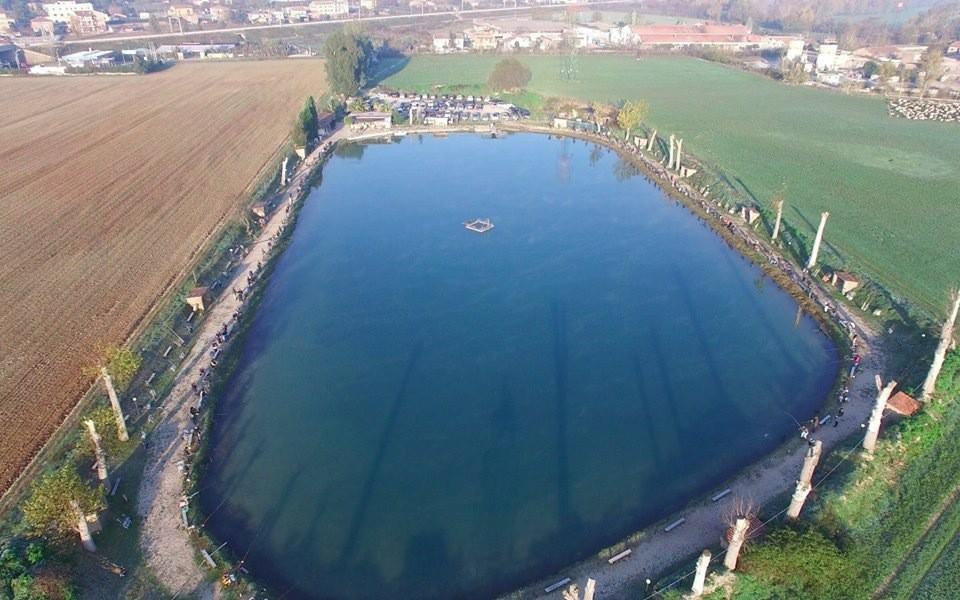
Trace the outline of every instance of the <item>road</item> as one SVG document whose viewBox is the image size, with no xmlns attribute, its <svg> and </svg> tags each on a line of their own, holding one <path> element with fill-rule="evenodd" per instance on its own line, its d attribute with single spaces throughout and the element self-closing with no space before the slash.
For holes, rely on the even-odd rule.
<svg viewBox="0 0 960 600">
<path fill-rule="evenodd" d="M 449 16 L 465 18 L 521 13 L 544 8 L 541 4 L 535 6 L 439 11 L 435 12 L 385 15 L 297 23 L 241 26 L 206 30 L 114 36 L 110 35 L 82 38 L 35 44 L 34 47 L 56 46 L 62 44 L 99 44 L 111 42 L 121 42 L 139 40 L 151 40 L 181 37 L 209 37 L 226 33 L 234 33 L 238 34 L 254 31 L 289 29 L 359 23 L 389 22 L 420 19 L 428 17 Z M 582 8 L 624 4 L 624 0 L 600 0 L 602 1 L 563 5 L 564 8 Z"/>
</svg>

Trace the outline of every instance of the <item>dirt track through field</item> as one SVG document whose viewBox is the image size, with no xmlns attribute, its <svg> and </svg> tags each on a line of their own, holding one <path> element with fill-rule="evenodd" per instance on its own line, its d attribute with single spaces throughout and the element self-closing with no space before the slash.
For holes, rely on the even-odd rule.
<svg viewBox="0 0 960 600">
<path fill-rule="evenodd" d="M 24 465 L 49 437 L 91 382 L 82 372 L 94 358 L 96 344 L 123 341 L 206 240 L 239 205 L 249 185 L 285 139 L 297 111 L 306 96 L 323 92 L 323 67 L 318 60 L 291 60 L 235 63 L 182 64 L 156 75 L 132 77 L 16 78 L 0 80 L 4 109 L 0 114 L 0 489 L 5 491 Z"/>
</svg>

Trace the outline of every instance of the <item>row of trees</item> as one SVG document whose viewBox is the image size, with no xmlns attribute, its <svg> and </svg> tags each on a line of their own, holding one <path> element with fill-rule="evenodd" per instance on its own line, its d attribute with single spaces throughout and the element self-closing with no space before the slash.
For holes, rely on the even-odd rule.
<svg viewBox="0 0 960 600">
<path fill-rule="evenodd" d="M 304 147 L 309 152 L 311 146 L 318 137 L 319 129 L 319 118 L 315 100 L 313 96 L 309 96 L 306 100 L 301 110 L 298 115 L 291 134 L 293 144 L 297 147 Z"/>
<path fill-rule="evenodd" d="M 74 447 L 69 450 L 58 468 L 39 477 L 33 484 L 30 495 L 21 507 L 26 532 L 33 536 L 61 539 L 78 535 L 87 549 L 95 549 L 86 520 L 87 515 L 99 513 L 106 507 L 104 486 L 108 483 L 108 460 L 118 460 L 129 447 L 127 431 L 124 418 L 117 401 L 114 407 L 99 406 L 87 411 L 80 423 L 81 433 Z M 101 378 L 111 400 L 117 398 L 117 389 L 122 390 L 129 386 L 141 365 L 141 357 L 129 349 L 115 346 L 98 348 L 95 364 L 85 372 Z M 96 479 L 92 480 L 81 474 L 90 472 L 91 463 L 96 465 Z"/>
</svg>

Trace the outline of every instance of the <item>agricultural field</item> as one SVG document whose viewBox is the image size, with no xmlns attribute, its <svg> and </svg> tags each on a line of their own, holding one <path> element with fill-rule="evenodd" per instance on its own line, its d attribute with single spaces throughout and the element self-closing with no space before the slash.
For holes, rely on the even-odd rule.
<svg viewBox="0 0 960 600">
<path fill-rule="evenodd" d="M 320 95 L 324 88 L 323 64 L 318 60 L 183 64 L 154 75 L 130 77 L 16 78 L 0 80 L 0 219 L 0 485 L 2 492 L 68 413 L 91 380 L 83 371 L 93 363 L 97 345 L 123 342 L 159 298 L 190 265 L 200 248 L 238 208 L 252 183 L 283 147 L 296 112 L 308 94 Z"/>
<path fill-rule="evenodd" d="M 772 195 L 783 189 L 787 200 L 784 219 L 812 236 L 822 210 L 831 211 L 822 256 L 878 278 L 893 292 L 936 316 L 944 312 L 948 289 L 960 281 L 960 254 L 950 243 L 960 222 L 960 130 L 954 124 L 924 123 L 888 118 L 883 99 L 781 84 L 757 75 L 706 61 L 677 57 L 590 56 L 574 57 L 522 56 L 534 75 L 528 88 L 536 94 L 602 102 L 641 98 L 650 104 L 648 123 L 663 135 L 676 134 L 684 139 L 684 149 L 712 166 L 746 197 L 768 206 Z M 461 84 L 465 90 L 481 90 L 498 56 L 417 56 L 382 83 L 398 89 L 430 90 L 442 85 Z M 571 61 L 577 70 L 574 79 L 561 78 L 561 72 Z"/>
</svg>

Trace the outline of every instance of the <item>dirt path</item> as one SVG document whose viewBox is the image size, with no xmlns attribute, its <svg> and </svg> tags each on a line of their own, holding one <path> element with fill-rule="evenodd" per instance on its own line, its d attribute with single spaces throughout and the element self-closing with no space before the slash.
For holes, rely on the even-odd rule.
<svg viewBox="0 0 960 600">
<path fill-rule="evenodd" d="M 233 278 L 223 286 L 220 296 L 209 310 L 195 335 L 193 348 L 182 364 L 174 385 L 165 402 L 154 417 L 160 421 L 146 440 L 147 459 L 138 499 L 138 514 L 142 519 L 141 544 L 147 564 L 159 582 L 176 596 L 192 595 L 202 598 L 215 598 L 215 585 L 205 580 L 207 572 L 200 564 L 181 516 L 180 507 L 184 499 L 184 477 L 183 466 L 184 450 L 194 426 L 189 410 L 199 400 L 191 385 L 202 381 L 201 370 L 211 370 L 211 353 L 219 331 L 230 330 L 235 321 L 235 314 L 244 304 L 231 290 L 247 290 L 249 285 L 248 275 L 256 274 L 258 263 L 265 262 L 275 240 L 289 218 L 286 207 L 298 200 L 298 191 L 321 158 L 322 151 L 318 147 L 296 170 L 284 192 L 275 197 L 277 206 L 258 237 L 241 261 Z M 339 130 L 327 139 L 325 143 L 344 137 L 344 130 Z"/>
</svg>

